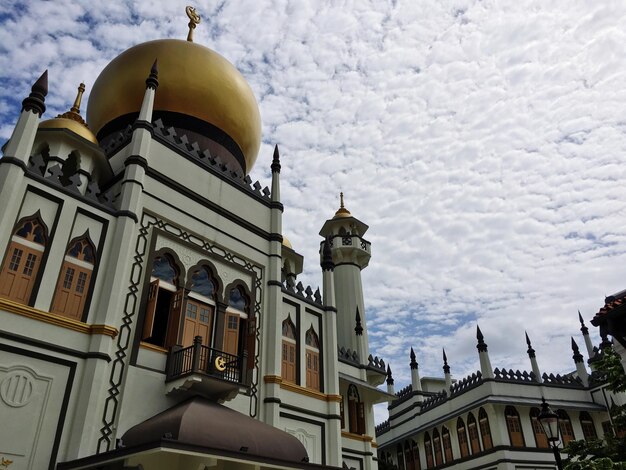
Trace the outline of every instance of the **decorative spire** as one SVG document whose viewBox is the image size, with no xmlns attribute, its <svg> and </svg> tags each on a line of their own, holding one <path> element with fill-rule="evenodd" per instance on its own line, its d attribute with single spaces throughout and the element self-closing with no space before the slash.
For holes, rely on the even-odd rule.
<svg viewBox="0 0 626 470">
<path fill-rule="evenodd" d="M 190 20 L 188 24 L 189 30 L 187 38 L 187 41 L 193 42 L 193 32 L 196 27 L 201 21 L 201 17 L 197 13 L 195 8 L 191 6 L 186 6 L 186 13 Z"/>
<path fill-rule="evenodd" d="M 156 90 L 159 84 L 158 81 L 158 73 L 157 60 L 156 58 L 151 68 L 151 70 L 149 76 L 146 80 L 146 86 L 151 89 Z"/>
<path fill-rule="evenodd" d="M 583 361 L 583 357 L 579 350 L 579 348 L 573 337 L 571 337 L 571 345 L 573 353 L 573 358 L 576 364 L 577 363 L 582 363 Z"/>
<path fill-rule="evenodd" d="M 527 333 L 526 331 L 525 334 L 526 341 L 528 348 L 527 353 L 531 359 L 535 358 L 535 351 L 532 347 L 531 342 Z"/>
<path fill-rule="evenodd" d="M 589 334 L 589 330 L 588 329 L 584 323 L 582 316 L 579 310 L 578 311 L 578 315 L 581 326 L 581 329 L 580 329 L 583 335 L 587 335 Z"/>
<path fill-rule="evenodd" d="M 82 99 L 82 96 L 85 90 L 85 86 L 84 83 L 80 83 L 74 103 L 70 110 L 64 113 L 57 116 L 57 118 L 61 118 L 70 119 L 79 123 L 88 128 L 87 124 L 84 120 L 80 114 L 80 107 Z"/>
<path fill-rule="evenodd" d="M 443 359 L 444 363 L 443 368 L 444 374 L 450 374 L 450 368 L 447 361 L 447 357 L 445 351 L 445 349 L 443 349 Z"/>
<path fill-rule="evenodd" d="M 46 70 L 32 86 L 30 95 L 22 101 L 22 111 L 32 111 L 36 113 L 40 116 L 46 111 L 45 98 L 48 92 L 48 71 Z"/>
<path fill-rule="evenodd" d="M 477 346 L 476 346 L 479 352 L 487 352 L 487 345 L 484 341 L 484 337 L 478 325 L 477 326 L 477 336 L 476 336 L 478 341 Z"/>
<path fill-rule="evenodd" d="M 391 366 L 387 365 L 387 377 L 386 381 L 387 385 L 394 385 L 394 380 L 392 376 L 392 372 L 390 367 Z"/>
<path fill-rule="evenodd" d="M 78 114 L 80 113 L 80 108 L 82 97 L 83 94 L 85 90 L 85 86 L 84 83 L 80 83 L 76 97 L 73 105 L 70 109 L 70 113 L 71 112 Z"/>
<path fill-rule="evenodd" d="M 412 347 L 411 346 L 410 355 L 410 366 L 411 370 L 413 370 L 417 369 L 418 365 L 417 361 L 416 360 L 416 356 Z"/>
<path fill-rule="evenodd" d="M 336 217 L 350 217 L 351 215 L 350 211 L 347 210 L 344 205 L 344 196 L 343 192 L 340 192 L 340 208 L 336 211 L 335 216 Z"/>
<path fill-rule="evenodd" d="M 357 336 L 362 336 L 363 332 L 363 329 L 361 321 L 361 317 L 360 315 L 358 306 L 357 305 L 356 311 L 356 315 L 355 319 L 356 325 L 354 329 Z"/>
<path fill-rule="evenodd" d="M 327 236 L 323 242 L 322 253 L 322 257 L 321 266 L 323 271 L 334 271 L 334 263 L 332 258 L 332 254 L 330 240 Z"/>
<path fill-rule="evenodd" d="M 273 161 L 272 159 L 271 170 L 273 174 L 275 172 L 280 173 L 281 168 L 280 159 L 279 153 L 278 146 L 276 143 L 273 155 Z"/>
</svg>

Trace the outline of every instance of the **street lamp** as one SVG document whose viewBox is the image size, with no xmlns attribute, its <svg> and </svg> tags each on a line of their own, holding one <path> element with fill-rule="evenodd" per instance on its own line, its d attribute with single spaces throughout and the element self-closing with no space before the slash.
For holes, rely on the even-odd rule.
<svg viewBox="0 0 626 470">
<path fill-rule="evenodd" d="M 563 470 L 560 453 L 558 448 L 559 434 L 559 419 L 558 414 L 553 412 L 542 396 L 541 411 L 537 417 L 543 428 L 554 454 L 558 470 Z"/>
</svg>

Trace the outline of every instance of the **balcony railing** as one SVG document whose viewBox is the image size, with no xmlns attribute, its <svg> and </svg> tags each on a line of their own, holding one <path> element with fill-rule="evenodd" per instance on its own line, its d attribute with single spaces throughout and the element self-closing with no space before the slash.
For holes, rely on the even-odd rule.
<svg viewBox="0 0 626 470">
<path fill-rule="evenodd" d="M 201 344 L 202 338 L 199 336 L 195 336 L 193 345 L 183 348 L 179 346 L 173 347 L 168 356 L 168 361 L 166 373 L 166 381 L 174 380 L 190 374 L 196 373 L 220 379 L 236 384 L 243 383 L 242 364 L 242 358 L 206 346 Z"/>
</svg>

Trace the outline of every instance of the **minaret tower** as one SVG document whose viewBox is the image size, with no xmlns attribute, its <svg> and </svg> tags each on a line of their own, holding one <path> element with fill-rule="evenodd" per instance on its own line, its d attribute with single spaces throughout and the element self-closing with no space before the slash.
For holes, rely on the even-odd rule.
<svg viewBox="0 0 626 470">
<path fill-rule="evenodd" d="M 487 344 L 484 341 L 484 337 L 479 327 L 477 326 L 477 347 L 479 354 L 481 373 L 483 378 L 494 378 L 493 371 L 490 361 Z"/>
<path fill-rule="evenodd" d="M 343 193 L 340 194 L 340 206 L 333 218 L 326 221 L 319 234 L 329 240 L 334 266 L 334 282 L 337 312 L 337 332 L 338 346 L 355 351 L 359 354 L 361 362 L 366 361 L 369 354 L 366 315 L 366 311 L 364 307 L 361 271 L 368 265 L 371 254 L 370 243 L 363 238 L 368 226 L 354 217 L 344 206 Z M 355 315 L 358 309 L 360 325 L 355 331 Z"/>
<path fill-rule="evenodd" d="M 543 382 L 541 374 L 536 357 L 536 352 L 531 345 L 531 341 L 526 331 L 525 333 L 526 342 L 528 347 L 527 351 L 529 358 L 531 362 L 532 371 L 534 376 L 534 380 L 539 383 Z"/>
</svg>

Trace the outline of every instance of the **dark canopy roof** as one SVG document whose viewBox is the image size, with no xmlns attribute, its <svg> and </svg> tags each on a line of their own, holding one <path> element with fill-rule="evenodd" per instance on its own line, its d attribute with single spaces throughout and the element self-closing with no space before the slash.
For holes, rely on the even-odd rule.
<svg viewBox="0 0 626 470">
<path fill-rule="evenodd" d="M 167 410 L 129 429 L 122 437 L 123 447 L 133 447 L 161 440 L 163 438 L 175 440 L 180 443 L 239 453 L 246 455 L 275 459 L 291 462 L 308 462 L 308 456 L 303 444 L 295 437 L 285 432 L 216 403 L 200 397 L 194 397 Z"/>
</svg>

